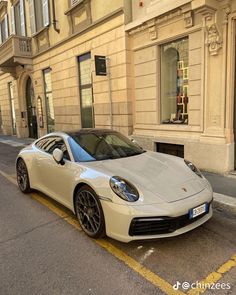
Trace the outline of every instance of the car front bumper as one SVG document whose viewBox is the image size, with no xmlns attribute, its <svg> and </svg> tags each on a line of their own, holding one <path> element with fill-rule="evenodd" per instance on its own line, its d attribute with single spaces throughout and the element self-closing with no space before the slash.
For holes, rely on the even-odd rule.
<svg viewBox="0 0 236 295">
<path fill-rule="evenodd" d="M 212 191 L 205 189 L 205 190 L 191 197 L 171 203 L 144 205 L 121 205 L 106 201 L 102 201 L 102 205 L 104 213 L 106 225 L 106 234 L 110 237 L 123 242 L 129 242 L 135 240 L 153 239 L 177 236 L 193 229 L 201 225 L 211 218 L 212 214 Z M 137 218 L 141 222 L 150 220 L 154 222 L 158 219 L 165 221 L 163 222 L 169 224 L 169 220 L 171 222 L 169 226 L 162 224 L 161 230 L 154 233 L 149 234 L 150 230 L 146 232 L 140 233 L 131 230 L 132 225 Z M 196 207 L 204 203 L 208 203 L 209 207 L 207 212 L 193 219 L 188 221 L 187 218 L 190 208 L 191 209 Z M 146 228 L 153 225 L 146 223 Z"/>
</svg>

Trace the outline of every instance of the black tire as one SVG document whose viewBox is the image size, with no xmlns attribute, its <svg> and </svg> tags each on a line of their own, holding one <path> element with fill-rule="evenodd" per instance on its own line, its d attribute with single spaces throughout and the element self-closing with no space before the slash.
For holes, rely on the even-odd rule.
<svg viewBox="0 0 236 295">
<path fill-rule="evenodd" d="M 28 193 L 32 192 L 32 190 L 30 186 L 28 172 L 26 165 L 23 159 L 21 158 L 19 159 L 18 160 L 16 166 L 17 178 L 17 182 L 20 189 L 23 193 Z"/>
<path fill-rule="evenodd" d="M 102 207 L 99 199 L 97 195 L 91 187 L 84 185 L 76 192 L 75 199 L 75 212 L 81 227 L 83 230 L 89 237 L 97 239 L 105 236 L 105 221 Z"/>
</svg>

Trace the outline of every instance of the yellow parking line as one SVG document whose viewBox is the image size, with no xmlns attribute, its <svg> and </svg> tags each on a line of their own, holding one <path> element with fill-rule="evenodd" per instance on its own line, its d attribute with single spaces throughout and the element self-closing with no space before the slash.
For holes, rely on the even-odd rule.
<svg viewBox="0 0 236 295">
<path fill-rule="evenodd" d="M 207 290 L 207 286 L 213 284 L 217 283 L 223 276 L 225 273 L 229 272 L 232 268 L 236 266 L 236 252 L 229 260 L 222 265 L 215 271 L 209 274 L 204 280 L 200 281 L 199 282 L 199 286 L 201 286 L 201 288 L 199 288 L 193 289 L 187 292 L 188 295 L 198 295 L 203 293 Z"/>
<path fill-rule="evenodd" d="M 4 177 L 9 181 L 15 185 L 17 185 L 16 179 L 15 179 L 11 176 L 4 172 L 0 170 L 0 174 Z"/>
<path fill-rule="evenodd" d="M 102 239 L 98 239 L 100 240 L 95 240 L 96 243 L 124 263 L 129 267 L 161 290 L 168 295 L 182 295 L 187 294 L 185 293 L 180 291 L 174 290 L 171 284 L 153 272 L 136 261 L 136 260 L 129 256 L 124 252 L 107 241 Z M 77 220 L 74 216 L 71 216 L 58 206 L 57 206 L 42 196 L 32 192 L 31 197 L 40 203 L 48 208 L 78 230 L 81 231 L 81 228 Z M 217 283 L 223 276 L 226 273 L 236 266 L 236 252 L 229 260 L 219 267 L 216 271 L 211 273 L 203 280 L 199 281 L 200 285 L 205 286 L 208 284 Z M 187 293 L 188 295 L 197 295 L 202 294 L 207 290 L 203 286 L 202 288 L 194 289 L 188 291 Z M 4 172 L 0 170 L 0 174 L 6 178 L 9 181 L 15 185 L 17 185 L 16 179 Z"/>
<path fill-rule="evenodd" d="M 175 291 L 172 286 L 172 285 L 150 270 L 142 265 L 122 251 L 107 241 L 102 239 L 98 239 L 100 240 L 95 240 L 96 243 L 124 263 L 134 271 L 168 295 L 182 295 L 186 294 L 180 291 Z M 69 215 L 62 209 L 55 205 L 51 202 L 42 196 L 36 193 L 31 193 L 31 197 L 48 208 L 56 214 L 61 217 L 67 222 L 77 229 L 81 231 L 81 228 L 76 218 Z M 2 175 L 13 184 L 17 185 L 16 180 L 11 176 L 7 174 L 0 170 L 0 174 Z"/>
<path fill-rule="evenodd" d="M 96 243 L 105 249 L 118 259 L 122 261 L 133 270 L 136 272 L 148 281 L 160 289 L 165 293 L 169 295 L 184 295 L 185 293 L 173 289 L 173 286 L 165 280 L 145 267 L 143 266 L 135 260 L 122 251 L 105 240 L 96 240 Z"/>
</svg>

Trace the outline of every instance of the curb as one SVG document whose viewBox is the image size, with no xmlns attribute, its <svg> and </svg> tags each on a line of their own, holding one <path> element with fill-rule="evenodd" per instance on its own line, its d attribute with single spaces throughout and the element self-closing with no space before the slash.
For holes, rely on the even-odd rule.
<svg viewBox="0 0 236 295">
<path fill-rule="evenodd" d="M 236 215 L 236 198 L 232 197 L 217 193 L 213 193 L 213 208 L 216 209 L 225 210 Z"/>
</svg>

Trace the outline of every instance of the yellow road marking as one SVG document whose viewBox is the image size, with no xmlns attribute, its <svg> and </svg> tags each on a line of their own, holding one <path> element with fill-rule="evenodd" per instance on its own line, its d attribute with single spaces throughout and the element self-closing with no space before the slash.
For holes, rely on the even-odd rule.
<svg viewBox="0 0 236 295">
<path fill-rule="evenodd" d="M 16 179 L 11 176 L 0 170 L 0 174 L 4 177 L 9 181 L 15 185 L 17 185 Z"/>
<path fill-rule="evenodd" d="M 201 288 L 199 288 L 193 289 L 187 292 L 188 295 L 198 295 L 204 293 L 207 289 L 207 284 L 214 284 L 218 282 L 223 276 L 225 273 L 229 272 L 232 268 L 236 266 L 236 254 L 234 254 L 229 260 L 222 265 L 215 271 L 209 274 L 204 280 L 200 281 L 199 282 L 199 286 L 201 286 Z"/>
<path fill-rule="evenodd" d="M 96 243 L 105 249 L 118 259 L 122 261 L 133 270 L 139 274 L 154 285 L 160 289 L 165 293 L 169 295 L 173 294 L 174 295 L 181 295 L 186 294 L 180 291 L 176 291 L 174 290 L 172 285 L 145 267 L 143 266 L 135 260 L 122 251 L 105 240 L 101 239 L 100 240 L 96 240 Z"/>
<path fill-rule="evenodd" d="M 180 291 L 174 290 L 172 285 L 168 282 L 147 268 L 142 265 L 124 252 L 107 241 L 102 239 L 94 240 L 98 245 L 105 249 L 114 256 L 123 262 L 129 267 L 140 275 L 148 281 L 160 289 L 165 293 L 169 295 L 182 295 L 187 294 Z M 61 217 L 67 222 L 77 229 L 81 231 L 81 228 L 76 218 L 68 214 L 62 209 L 40 195 L 32 192 L 31 197 L 40 203 L 48 208 L 56 214 Z M 229 260 L 219 267 L 217 271 L 210 273 L 205 279 L 200 282 L 203 285 L 209 283 L 215 283 L 219 281 L 225 273 L 229 271 L 232 268 L 236 266 L 236 253 Z M 207 289 L 203 288 L 201 289 L 193 289 L 187 292 L 188 295 L 195 295 L 204 293 Z M 0 170 L 0 174 L 12 183 L 17 185 L 16 180 L 11 176 Z"/>
<path fill-rule="evenodd" d="M 107 241 L 102 239 L 98 239 L 100 240 L 95 240 L 96 243 L 124 263 L 129 267 L 140 275 L 145 279 L 160 289 L 165 293 L 169 295 L 182 295 L 186 294 L 180 291 L 175 291 L 170 283 L 169 283 L 142 265 L 122 251 Z M 76 218 L 67 214 L 64 210 L 54 204 L 39 194 L 35 193 L 30 193 L 31 197 L 40 203 L 48 208 L 56 214 L 61 217 L 67 222 L 76 228 L 76 229 L 81 231 L 81 228 Z M 2 175 L 13 184 L 17 185 L 16 180 L 11 176 L 7 174 L 0 170 L 0 174 Z"/>
</svg>

